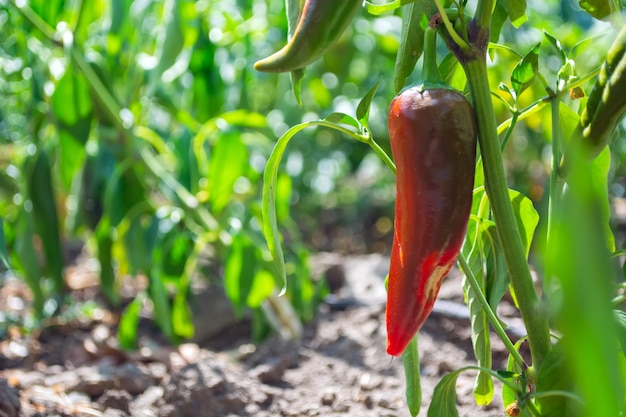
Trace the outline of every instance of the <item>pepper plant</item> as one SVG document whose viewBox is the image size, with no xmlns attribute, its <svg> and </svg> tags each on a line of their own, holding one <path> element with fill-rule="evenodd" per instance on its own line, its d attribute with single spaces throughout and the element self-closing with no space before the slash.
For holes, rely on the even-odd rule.
<svg viewBox="0 0 626 417">
<path fill-rule="evenodd" d="M 430 400 L 428 416 L 457 416 L 455 384 L 459 372 L 477 371 L 474 396 L 479 406 L 491 403 L 494 393 L 493 379 L 501 381 L 505 416 L 617 416 L 626 413 L 626 353 L 622 278 L 615 273 L 619 255 L 611 227 L 608 184 L 611 156 L 609 146 L 626 111 L 626 29 L 620 15 L 623 6 L 617 1 L 581 1 L 580 6 L 594 18 L 608 22 L 599 38 L 605 48 L 594 69 L 578 75 L 572 50 L 567 51 L 556 37 L 545 31 L 544 38 L 559 68 L 551 72 L 542 69 L 541 41 L 524 54 L 498 42 L 501 31 L 527 28 L 526 1 L 398 0 L 383 4 L 364 3 L 371 18 L 401 8 L 403 22 L 394 74 L 387 74 L 398 94 L 389 110 L 389 129 L 393 158 L 376 142 L 368 124 L 369 108 L 376 91 L 375 85 L 357 105 L 355 117 L 335 112 L 323 119 L 295 125 L 280 137 L 266 166 L 263 205 L 265 234 L 278 273 L 286 280 L 275 206 L 278 166 L 292 136 L 308 126 L 332 128 L 368 145 L 397 175 L 394 245 L 391 258 L 387 310 L 388 352 L 393 355 L 403 353 L 407 384 L 407 402 L 412 415 L 420 414 L 421 400 L 417 331 L 432 308 L 441 280 L 456 259 L 465 278 L 463 288 L 471 318 L 472 340 L 478 365 L 454 371 L 443 377 Z M 546 209 L 541 217 L 531 199 L 508 186 L 504 156 L 516 129 L 539 111 L 550 120 L 547 125 L 551 156 Z M 324 2 L 287 0 L 290 40 L 282 51 L 290 51 L 295 42 L 306 42 L 309 56 L 283 54 L 273 70 L 291 71 L 294 92 L 298 97 L 306 76 L 303 68 L 324 52 L 348 24 L 332 18 L 334 9 Z M 521 315 L 528 335 L 512 341 L 495 310 L 508 290 Z M 520 57 L 507 80 L 492 80 L 490 63 L 502 54 L 516 54 Z M 435 30 L 447 52 L 438 69 L 443 79 L 460 91 L 444 95 L 431 83 L 437 72 Z M 506 367 L 493 369 L 490 345 L 490 327 L 510 351 Z M 424 64 L 421 87 L 405 86 L 422 52 Z M 539 98 L 525 105 L 525 91 L 544 90 Z M 506 120 L 499 122 L 493 103 L 511 113 Z M 476 128 L 479 148 L 460 151 L 459 143 L 475 147 L 471 140 Z M 539 279 L 534 280 L 528 253 L 534 243 L 536 260 L 532 265 Z M 318 18 L 311 27 L 299 24 L 308 18 L 315 14 Z M 461 91 L 465 93 L 473 109 L 465 110 Z M 520 353 L 522 345 L 528 345 L 529 358 Z M 337 14 L 351 20 L 352 14 Z M 462 96 L 456 103 L 451 94 Z M 470 156 L 470 168 L 463 162 Z M 261 70 L 266 59 L 256 65 Z"/>
</svg>

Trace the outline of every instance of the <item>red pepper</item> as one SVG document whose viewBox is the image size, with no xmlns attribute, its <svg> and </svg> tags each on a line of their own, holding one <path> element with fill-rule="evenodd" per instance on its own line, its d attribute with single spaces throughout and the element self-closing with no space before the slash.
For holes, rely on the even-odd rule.
<svg viewBox="0 0 626 417">
<path fill-rule="evenodd" d="M 389 273 L 386 317 L 387 333 L 387 353 L 396 356 L 400 355 L 431 312 L 442 281 L 456 261 L 464 238 L 471 208 L 476 156 L 476 126 L 472 107 L 461 93 L 444 87 L 433 88 L 429 85 L 410 88 L 400 93 L 391 103 L 388 116 L 390 140 L 397 171 L 394 235 Z"/>
</svg>

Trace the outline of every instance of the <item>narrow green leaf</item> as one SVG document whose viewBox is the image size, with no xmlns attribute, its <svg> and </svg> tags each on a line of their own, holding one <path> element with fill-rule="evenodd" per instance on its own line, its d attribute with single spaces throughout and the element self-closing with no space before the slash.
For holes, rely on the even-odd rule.
<svg viewBox="0 0 626 417">
<path fill-rule="evenodd" d="M 509 16 L 509 13 L 506 7 L 504 6 L 502 1 L 497 1 L 492 16 L 491 23 L 490 38 L 490 42 L 497 43 L 499 40 L 501 31 L 504 24 Z M 494 51 L 490 48 L 488 52 L 492 61 L 494 58 Z"/>
<path fill-rule="evenodd" d="M 522 194 L 509 188 L 509 195 L 515 215 L 527 256 L 528 256 L 535 230 L 539 221 L 539 216 L 531 200 Z"/>
<path fill-rule="evenodd" d="M 151 275 L 150 278 L 149 294 L 153 304 L 154 317 L 156 322 L 165 335 L 172 341 L 175 337 L 172 325 L 172 318 L 170 302 L 167 291 L 161 278 L 157 276 Z"/>
<path fill-rule="evenodd" d="M 591 168 L 591 178 L 594 191 L 598 197 L 600 220 L 602 223 L 607 248 L 611 252 L 615 251 L 615 238 L 610 224 L 611 212 L 609 193 L 609 182 L 608 178 L 611 162 L 611 153 L 608 146 L 594 159 Z"/>
<path fill-rule="evenodd" d="M 6 244 L 6 240 L 4 230 L 4 226 L 2 217 L 0 217 L 0 260 L 7 269 L 11 269 L 10 264 L 8 252 Z"/>
<path fill-rule="evenodd" d="M 212 212 L 217 216 L 231 200 L 234 184 L 239 177 L 243 176 L 248 168 L 248 152 L 247 148 L 241 139 L 241 134 L 237 131 L 232 130 L 221 133 L 215 144 L 211 156 L 208 168 L 207 178 L 208 182 L 208 191 Z"/>
<path fill-rule="evenodd" d="M 470 312 L 470 319 L 472 344 L 478 365 L 484 368 L 490 369 L 492 365 L 492 360 L 488 318 L 483 307 L 466 277 L 464 277 L 463 284 L 464 296 Z M 481 242 L 486 235 L 481 231 L 485 224 L 481 222 L 480 227 L 477 231 L 480 238 L 476 241 L 471 254 L 472 262 L 470 266 L 475 271 L 474 274 L 482 288 L 483 294 L 485 291 L 485 280 L 483 266 L 483 259 L 488 255 L 485 246 Z M 474 388 L 474 397 L 478 405 L 487 405 L 492 401 L 494 389 L 490 375 L 479 371 L 476 378 Z"/>
<path fill-rule="evenodd" d="M 418 1 L 406 5 L 402 7 L 402 26 L 400 36 L 400 43 L 396 58 L 393 78 L 395 91 L 397 94 L 405 85 L 407 79 L 414 69 L 417 61 L 423 53 L 424 43 L 424 28 L 422 25 L 422 18 L 428 21 L 428 17 L 438 10 L 434 2 Z"/>
<path fill-rule="evenodd" d="M 163 17 L 162 24 L 158 33 L 156 50 L 157 52 L 157 66 L 155 69 L 157 75 L 160 76 L 167 70 L 175 64 L 178 57 L 183 48 L 185 40 L 183 35 L 180 9 L 182 0 L 166 0 L 163 6 Z"/>
<path fill-rule="evenodd" d="M 255 277 L 257 260 L 256 252 L 249 240 L 243 233 L 239 233 L 233 239 L 230 252 L 226 261 L 224 272 L 224 283 L 226 294 L 231 301 L 237 315 L 241 316 L 246 305 L 253 283 Z"/>
<path fill-rule="evenodd" d="M 420 376 L 420 363 L 418 347 L 418 335 L 416 334 L 411 341 L 405 350 L 402 355 L 402 359 L 405 372 L 406 390 L 406 399 L 409 410 L 412 416 L 416 417 L 419 413 L 421 406 L 422 396 Z"/>
<path fill-rule="evenodd" d="M 539 52 L 541 45 L 540 41 L 538 44 L 533 47 L 529 53 L 525 55 L 523 59 L 519 61 L 516 67 L 515 67 L 511 76 L 511 82 L 514 90 L 518 96 L 531 85 L 535 78 L 538 71 L 538 64 Z"/>
<path fill-rule="evenodd" d="M 289 142 L 296 133 L 308 127 L 315 126 L 323 126 L 339 130 L 344 133 L 350 134 L 356 138 L 360 137 L 358 133 L 352 133 L 348 131 L 342 126 L 323 120 L 318 121 L 306 122 L 292 127 L 279 138 L 274 147 L 265 167 L 263 181 L 262 209 L 263 225 L 263 232 L 269 249 L 272 256 L 273 264 L 279 283 L 282 287 L 281 294 L 285 292 L 286 288 L 286 275 L 284 258 L 280 240 L 280 234 L 278 230 L 278 226 L 276 208 L 276 199 L 277 181 L 278 173 L 281 161 Z"/>
<path fill-rule="evenodd" d="M 304 77 L 304 68 L 296 70 L 290 72 L 290 79 L 294 96 L 298 105 L 302 108 L 301 88 L 302 90 L 302 81 Z"/>
<path fill-rule="evenodd" d="M 507 384 L 502 384 L 502 400 L 505 409 L 517 401 L 527 393 L 526 380 L 523 374 L 523 371 L 512 355 L 508 354 L 506 371 L 498 371 L 499 374 L 508 379 L 517 386 L 516 389 Z M 515 343 L 514 348 L 519 352 L 521 345 L 526 341 L 526 337 L 523 337 Z M 531 417 L 531 415 L 527 408 L 522 408 L 518 417 Z"/>
<path fill-rule="evenodd" d="M 254 276 L 252 282 L 251 287 L 247 295 L 246 304 L 251 308 L 256 308 L 260 307 L 263 301 L 274 292 L 275 284 L 275 280 L 271 273 L 261 268 Z"/>
<path fill-rule="evenodd" d="M 379 84 L 378 80 L 370 89 L 366 94 L 361 100 L 358 105 L 356 111 L 356 117 L 361 124 L 367 128 L 369 126 L 368 121 L 370 110 L 371 103 L 374 97 Z"/>
<path fill-rule="evenodd" d="M 137 331 L 139 319 L 139 316 L 143 302 L 143 296 L 140 292 L 124 310 L 120 320 L 117 334 L 120 345 L 123 349 L 131 350 L 136 348 L 137 335 Z"/>
<path fill-rule="evenodd" d="M 361 129 L 361 124 L 353 117 L 343 113 L 334 112 L 336 113 L 332 113 L 323 119 L 331 123 L 338 124 L 342 124 L 354 127 L 357 131 Z"/>
<path fill-rule="evenodd" d="M 544 35 L 546 38 L 550 43 L 559 53 L 561 60 L 561 65 L 564 65 L 567 59 L 567 55 L 562 46 L 561 42 L 552 35 L 546 31 L 544 29 Z"/>
<path fill-rule="evenodd" d="M 288 38 L 291 39 L 296 28 L 303 5 L 303 1 L 299 0 L 285 0 L 288 26 Z M 304 76 L 304 68 L 290 72 L 290 78 L 293 92 L 296 100 L 299 106 L 302 107 L 301 92 L 302 81 Z"/>
<path fill-rule="evenodd" d="M 194 335 L 194 328 L 191 311 L 186 298 L 186 291 L 179 290 L 174 297 L 172 308 L 172 321 L 174 334 L 183 338 L 192 338 Z"/>
</svg>

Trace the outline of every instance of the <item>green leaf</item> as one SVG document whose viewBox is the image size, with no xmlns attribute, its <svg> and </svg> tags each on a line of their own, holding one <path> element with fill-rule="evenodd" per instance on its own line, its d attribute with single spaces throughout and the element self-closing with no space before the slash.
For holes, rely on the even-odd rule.
<svg viewBox="0 0 626 417">
<path fill-rule="evenodd" d="M 132 350 L 136 348 L 137 332 L 139 317 L 144 297 L 142 292 L 135 297 L 131 303 L 127 305 L 123 312 L 120 320 L 117 334 L 120 345 L 123 349 Z"/>
<path fill-rule="evenodd" d="M 405 85 L 407 79 L 414 69 L 417 61 L 423 53 L 424 45 L 424 27 L 421 25 L 424 18 L 427 22 L 429 17 L 433 15 L 437 10 L 436 5 L 431 1 L 416 1 L 402 7 L 402 25 L 400 37 L 400 43 L 396 58 L 393 78 L 395 91 L 397 94 Z"/>
<path fill-rule="evenodd" d="M 496 227 L 494 223 L 484 225 L 486 226 L 483 230 L 483 243 L 486 256 L 486 265 L 487 275 L 485 281 L 485 296 L 491 306 L 496 309 L 500 301 L 506 292 L 509 284 L 509 278 L 508 271 L 501 244 L 498 236 Z"/>
<path fill-rule="evenodd" d="M 439 71 L 447 85 L 459 91 L 464 91 L 467 83 L 467 77 L 461 65 L 459 65 L 458 59 L 452 53 L 448 53 L 439 65 Z"/>
<path fill-rule="evenodd" d="M 416 334 L 408 345 L 402 355 L 402 359 L 405 372 L 406 390 L 406 399 L 408 407 L 412 416 L 416 417 L 419 413 L 421 407 L 422 395 L 420 376 L 420 363 L 418 347 L 418 335 Z"/>
<path fill-rule="evenodd" d="M 566 188 L 563 198 L 560 213 L 555 222 L 555 233 L 554 250 L 548 254 L 551 268 L 562 289 L 561 303 L 555 306 L 555 323 L 563 335 L 562 339 L 567 356 L 567 365 L 571 370 L 577 389 L 591 413 L 586 415 L 610 416 L 617 415 L 623 408 L 624 382 L 621 378 L 619 360 L 622 354 L 616 347 L 616 326 L 610 301 L 613 293 L 614 273 L 611 264 L 610 253 L 606 245 L 605 223 L 602 206 L 608 204 L 598 191 L 594 161 L 590 160 L 585 150 L 573 146 L 571 150 Z M 608 162 L 608 154 L 603 159 Z"/>
<path fill-rule="evenodd" d="M 559 121 L 561 129 L 562 129 L 564 138 L 568 139 L 572 137 L 578 126 L 580 120 L 580 116 L 569 106 L 563 102 L 559 102 Z"/>
<path fill-rule="evenodd" d="M 361 124 L 367 128 L 369 126 L 368 121 L 370 110 L 371 103 L 374 97 L 379 84 L 378 80 L 370 89 L 366 94 L 361 100 L 358 105 L 356 111 L 356 117 Z"/>
<path fill-rule="evenodd" d="M 552 391 L 559 391 L 572 392 L 574 388 L 573 379 L 571 372 L 566 359 L 566 352 L 563 348 L 563 343 L 559 341 L 548 354 L 544 360 L 538 374 L 536 382 L 536 392 L 540 394 Z M 541 417 L 557 417 L 566 416 L 571 417 L 582 416 L 582 410 L 581 403 L 563 395 L 553 395 L 539 396 L 537 399 L 537 404 L 541 412 Z"/>
<path fill-rule="evenodd" d="M 276 199 L 277 181 L 278 173 L 281 161 L 289 142 L 295 134 L 308 127 L 315 126 L 323 126 L 339 130 L 344 133 L 352 134 L 354 138 L 359 138 L 358 133 L 347 132 L 343 127 L 325 120 L 303 123 L 293 126 L 278 139 L 267 162 L 264 172 L 263 183 L 262 210 L 263 224 L 263 232 L 269 249 L 272 256 L 273 264 L 278 279 L 282 287 L 281 294 L 286 290 L 286 276 L 284 256 L 282 251 L 278 226 L 276 210 Z"/>
<path fill-rule="evenodd" d="M 611 14 L 611 6 L 609 0 L 580 0 L 579 3 L 580 7 L 592 16 L 597 19 L 604 20 L 607 16 Z"/>
<path fill-rule="evenodd" d="M 294 96 L 298 105 L 302 107 L 301 91 L 302 87 L 302 81 L 304 77 L 304 68 L 296 70 L 290 72 L 290 79 Z"/>
<path fill-rule="evenodd" d="M 341 124 L 350 126 L 355 128 L 357 131 L 361 129 L 361 124 L 353 117 L 343 113 L 336 112 L 331 114 L 324 118 L 324 120 L 334 124 Z"/>
<path fill-rule="evenodd" d="M 502 399 L 505 409 L 512 404 L 521 399 L 528 391 L 527 382 L 522 369 L 510 353 L 508 356 L 506 371 L 498 371 L 498 374 L 505 378 L 510 380 L 516 387 L 515 389 L 508 384 L 502 384 Z M 528 408 L 523 407 L 518 417 L 533 417 Z M 515 343 L 514 348 L 519 352 L 521 346 L 528 338 L 523 337 Z"/>
<path fill-rule="evenodd" d="M 457 401 L 456 386 L 457 379 L 462 369 L 460 369 L 444 376 L 437 385 L 434 390 L 432 400 L 428 410 L 428 417 L 458 417 L 459 415 L 456 406 Z"/>
<path fill-rule="evenodd" d="M 8 252 L 6 244 L 6 240 L 4 230 L 4 226 L 2 217 L 0 217 L 0 260 L 4 265 L 7 269 L 11 269 L 10 264 Z"/>
<path fill-rule="evenodd" d="M 509 15 L 507 8 L 504 6 L 502 1 L 497 1 L 493 12 L 491 21 L 490 38 L 490 42 L 497 43 L 500 37 L 501 30 Z M 489 49 L 490 58 L 493 60 L 494 58 L 494 53 L 493 49 Z"/>
<path fill-rule="evenodd" d="M 477 361 L 478 365 L 484 368 L 490 369 L 492 364 L 492 360 L 488 318 L 481 303 L 469 282 L 466 275 L 463 281 L 464 296 L 470 312 L 470 318 L 472 345 Z M 469 235 L 473 240 L 473 245 L 469 257 L 471 261 L 470 267 L 484 294 L 485 292 L 485 273 L 483 268 L 484 260 L 488 255 L 489 251 L 483 241 L 488 236 L 484 231 L 486 226 L 492 222 L 485 221 L 477 224 L 479 226 Z M 487 405 L 492 401 L 494 389 L 490 375 L 479 371 L 476 378 L 474 388 L 474 397 L 478 405 Z"/>
<path fill-rule="evenodd" d="M 165 335 L 167 337 L 171 340 L 175 340 L 172 324 L 171 306 L 167 291 L 161 278 L 152 274 L 151 273 L 150 280 L 149 291 L 150 299 L 152 300 L 154 317 L 156 322 Z"/>
<path fill-rule="evenodd" d="M 185 41 L 183 33 L 180 11 L 181 3 L 185 0 L 166 0 L 163 6 L 163 17 L 162 24 L 158 33 L 156 50 L 157 52 L 157 66 L 155 69 L 157 75 L 160 76 L 175 64 L 178 57 L 184 46 Z"/>
<path fill-rule="evenodd" d="M 513 208 L 523 244 L 525 248 L 527 258 L 529 253 L 535 230 L 539 222 L 539 216 L 531 200 L 522 194 L 509 188 L 509 197 Z"/>
<path fill-rule="evenodd" d="M 245 234 L 239 233 L 234 237 L 224 270 L 224 284 L 226 294 L 231 301 L 237 315 L 241 316 L 246 305 L 252 287 L 256 272 L 257 257 L 257 253 Z"/>
<path fill-rule="evenodd" d="M 207 174 L 209 199 L 213 213 L 219 214 L 230 201 L 234 190 L 233 188 L 236 181 L 239 177 L 243 176 L 248 168 L 248 153 L 247 148 L 242 141 L 240 132 L 233 130 L 220 134 L 213 148 L 209 164 Z"/>
<path fill-rule="evenodd" d="M 538 65 L 539 51 L 541 46 L 540 42 L 532 48 L 530 52 L 523 57 L 514 69 L 511 78 L 512 87 L 518 96 L 531 85 L 535 78 L 538 71 Z"/>
<path fill-rule="evenodd" d="M 194 327 L 192 319 L 192 315 L 186 297 L 186 291 L 179 290 L 175 294 L 172 307 L 172 322 L 174 334 L 183 338 L 192 338 L 194 335 Z"/>
<path fill-rule="evenodd" d="M 517 28 L 527 21 L 526 10 L 526 0 L 502 0 L 504 6 L 507 10 L 510 19 L 512 24 Z"/>
<path fill-rule="evenodd" d="M 275 280 L 272 274 L 266 270 L 260 269 L 255 275 L 254 277 L 246 299 L 246 304 L 251 308 L 256 308 L 260 307 L 263 301 L 274 291 L 275 285 Z"/>
<path fill-rule="evenodd" d="M 97 249 L 97 256 L 100 266 L 100 288 L 109 301 L 116 305 L 120 302 L 120 297 L 118 292 L 115 287 L 115 273 L 113 265 L 113 258 L 112 254 L 113 242 L 111 235 L 111 225 L 109 215 L 104 215 L 96 227 L 95 234 Z"/>
<path fill-rule="evenodd" d="M 620 344 L 622 351 L 626 353 L 626 312 L 619 310 L 613 310 L 614 315 L 617 325 L 617 338 Z"/>
<path fill-rule="evenodd" d="M 567 55 L 564 50 L 562 46 L 561 42 L 552 35 L 546 31 L 544 29 L 544 35 L 546 38 L 550 43 L 559 53 L 561 60 L 561 65 L 565 64 L 567 60 Z"/>
<path fill-rule="evenodd" d="M 288 26 L 288 37 L 290 40 L 296 29 L 299 18 L 303 5 L 303 1 L 299 0 L 285 0 Z M 302 107 L 301 92 L 302 80 L 304 76 L 304 68 L 290 72 L 290 78 L 293 92 L 296 100 L 299 106 Z"/>
<path fill-rule="evenodd" d="M 611 212 L 609 193 L 609 182 L 608 178 L 611 162 L 611 155 L 608 145 L 593 161 L 591 168 L 591 174 L 592 186 L 598 198 L 598 203 L 599 219 L 602 223 L 606 246 L 610 252 L 615 251 L 615 238 L 610 224 Z"/>
</svg>

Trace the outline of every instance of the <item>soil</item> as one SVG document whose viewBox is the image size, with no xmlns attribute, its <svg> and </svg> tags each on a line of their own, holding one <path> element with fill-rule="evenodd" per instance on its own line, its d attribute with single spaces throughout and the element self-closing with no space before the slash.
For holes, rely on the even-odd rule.
<svg viewBox="0 0 626 417">
<path fill-rule="evenodd" d="M 49 323 L 39 332 L 24 336 L 16 327 L 9 327 L 0 341 L 0 417 L 69 416 L 133 416 L 142 417 L 321 416 L 408 417 L 402 359 L 389 357 L 385 351 L 384 302 L 383 280 L 389 260 L 378 255 L 344 257 L 323 253 L 314 259 L 317 274 L 325 274 L 336 291 L 320 307 L 315 319 L 305 324 L 301 340 L 288 340 L 276 333 L 256 346 L 249 341 L 250 323 L 247 319 L 236 321 L 232 312 L 215 312 L 227 305 L 219 292 L 209 300 L 199 299 L 203 312 L 195 327 L 200 338 L 175 346 L 168 343 L 147 319 L 141 321 L 139 349 L 133 352 L 122 351 L 117 345 L 116 332 L 119 314 L 96 302 L 88 318 L 82 313 L 73 318 Z M 463 302 L 459 273 L 452 273 L 444 282 L 434 311 L 420 332 L 419 343 L 423 395 L 421 416 L 425 416 L 435 386 L 446 373 L 474 363 L 468 314 Z M 473 395 L 475 373 L 463 372 L 457 382 L 457 403 L 460 416 L 505 416 L 498 383 L 493 402 L 485 407 L 476 406 Z M 20 280 L 8 279 L 0 290 L 0 309 L 6 317 L 20 313 L 29 294 Z M 97 280 L 74 289 L 75 298 L 98 300 Z M 521 323 L 513 307 L 505 303 L 498 311 L 514 331 Z M 507 356 L 503 347 L 493 335 L 494 369 L 504 369 Z M 217 316 L 227 319 L 221 327 L 215 325 Z M 89 276 L 89 264 L 80 273 Z"/>
</svg>

